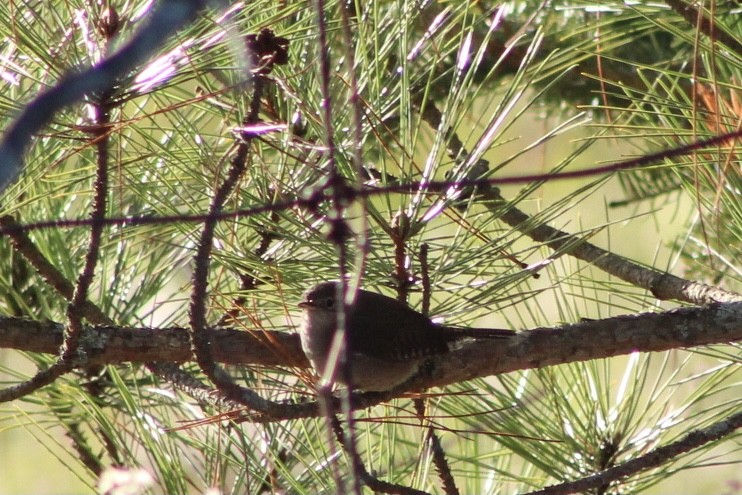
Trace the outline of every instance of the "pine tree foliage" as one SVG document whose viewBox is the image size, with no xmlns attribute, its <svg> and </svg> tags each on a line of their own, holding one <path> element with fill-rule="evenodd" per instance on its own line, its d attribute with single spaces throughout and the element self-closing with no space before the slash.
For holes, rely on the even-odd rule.
<svg viewBox="0 0 742 495">
<path fill-rule="evenodd" d="M 668 301 L 570 255 L 583 238 L 619 255 L 645 246 L 640 265 L 737 292 L 742 286 L 742 221 L 739 137 L 620 172 L 591 174 L 588 169 L 738 131 L 742 109 L 742 26 L 738 2 L 500 2 L 478 1 L 256 2 L 210 2 L 171 36 L 160 37 L 141 63 L 123 67 L 115 83 L 40 117 L 44 122 L 22 154 L 22 173 L 1 192 L 0 215 L 19 224 L 42 257 L 78 292 L 85 265 L 94 271 L 86 297 L 106 318 L 86 324 L 158 328 L 193 325 L 193 304 L 206 307 L 206 324 L 253 330 L 293 330 L 299 323 L 298 297 L 310 284 L 352 274 L 368 289 L 405 296 L 412 306 L 460 326 L 499 326 L 523 330 L 672 308 L 689 301 Z M 534 367 L 427 391 L 423 416 L 407 396 L 341 417 L 342 432 L 354 437 L 355 453 L 342 446 L 327 417 L 253 423 L 236 420 L 229 403 L 220 405 L 141 363 L 77 368 L 0 408 L 0 435 L 24 427 L 93 490 L 105 491 L 114 469 L 148 478 L 151 493 L 201 493 L 212 487 L 224 493 L 352 493 L 354 476 L 377 491 L 393 493 L 463 493 L 523 493 L 605 472 L 741 413 L 739 343 Z M 9 130 L 38 95 L 62 85 L 68 74 L 96 67 L 132 41 L 154 13 L 201 2 L 31 0 L 0 4 L 0 126 Z M 723 466 L 742 460 L 737 432 L 627 476 L 572 493 L 658 493 L 692 481 L 693 490 L 732 491 L 742 480 Z M 69 294 L 62 294 L 4 231 L 0 240 L 0 315 L 54 321 L 73 327 Z M 224 368 L 235 381 L 271 401 L 300 403 L 317 399 L 310 372 L 298 366 Z M 17 385 L 56 362 L 54 354 L 9 351 L 1 373 L 3 389 Z M 234 213 L 217 219 L 209 246 L 206 299 L 194 296 L 210 209 L 239 161 L 245 167 L 218 209 Z M 533 237 L 546 224 L 576 236 L 560 247 Z M 89 261 L 96 223 L 89 218 L 105 200 L 96 261 Z M 201 384 L 210 384 L 203 366 L 191 361 L 180 368 Z M 627 233 L 630 226 L 649 219 L 658 226 L 650 235 Z M 535 174 L 535 178 L 497 189 L 495 179 Z M 580 217 L 606 198 L 602 222 Z M 579 181 L 557 181 L 553 173 L 586 169 Z M 513 225 L 505 217 L 516 209 L 528 219 Z M 684 230 L 663 237 L 671 220 Z"/>
</svg>

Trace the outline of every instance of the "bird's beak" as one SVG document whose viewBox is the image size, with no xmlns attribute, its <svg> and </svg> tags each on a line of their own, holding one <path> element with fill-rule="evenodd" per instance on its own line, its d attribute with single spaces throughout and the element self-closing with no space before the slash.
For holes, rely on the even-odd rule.
<svg viewBox="0 0 742 495">
<path fill-rule="evenodd" d="M 299 303 L 298 302 L 298 306 L 302 308 L 314 307 L 314 304 L 310 301 L 303 301 Z"/>
</svg>

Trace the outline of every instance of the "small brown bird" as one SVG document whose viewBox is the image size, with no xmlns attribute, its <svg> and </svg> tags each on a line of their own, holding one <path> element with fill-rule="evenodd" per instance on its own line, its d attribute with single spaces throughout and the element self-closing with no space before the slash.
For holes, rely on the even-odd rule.
<svg viewBox="0 0 742 495">
<path fill-rule="evenodd" d="M 386 391 L 404 382 L 417 372 L 425 357 L 449 352 L 452 345 L 466 338 L 508 338 L 515 334 L 512 330 L 463 328 L 440 325 L 397 300 L 374 292 L 359 290 L 353 305 L 347 307 L 345 325 L 348 363 L 353 388 L 365 391 Z M 302 347 L 314 369 L 320 376 L 335 382 L 342 381 L 335 358 L 330 357 L 331 348 L 337 325 L 338 298 L 339 282 L 323 282 L 305 292 L 299 305 L 303 310 L 300 334 Z"/>
</svg>

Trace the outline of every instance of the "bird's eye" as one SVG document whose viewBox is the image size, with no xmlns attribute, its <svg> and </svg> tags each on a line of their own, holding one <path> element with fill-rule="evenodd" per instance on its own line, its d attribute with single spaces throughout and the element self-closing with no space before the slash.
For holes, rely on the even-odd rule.
<svg viewBox="0 0 742 495">
<path fill-rule="evenodd" d="M 334 310 L 335 305 L 334 303 L 334 299 L 332 298 L 326 298 L 324 301 L 324 307 L 329 310 Z"/>
</svg>

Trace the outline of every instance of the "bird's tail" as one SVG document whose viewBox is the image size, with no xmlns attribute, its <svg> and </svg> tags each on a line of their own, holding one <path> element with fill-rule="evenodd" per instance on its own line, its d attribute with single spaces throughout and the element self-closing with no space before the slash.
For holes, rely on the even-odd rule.
<svg viewBox="0 0 742 495">
<path fill-rule="evenodd" d="M 515 331 L 506 329 L 478 328 L 447 326 L 446 327 L 458 336 L 474 338 L 509 338 L 517 334 Z"/>
</svg>

